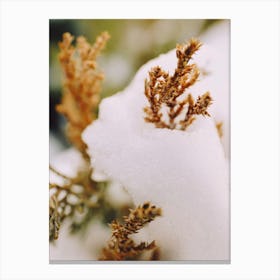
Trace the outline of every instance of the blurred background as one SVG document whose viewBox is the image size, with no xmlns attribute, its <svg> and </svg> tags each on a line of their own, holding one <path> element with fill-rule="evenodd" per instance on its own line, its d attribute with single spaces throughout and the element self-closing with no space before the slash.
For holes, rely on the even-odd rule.
<svg viewBox="0 0 280 280">
<path fill-rule="evenodd" d="M 174 48 L 177 43 L 182 43 L 186 41 L 191 37 L 198 36 L 218 20 L 149 20 L 141 20 L 135 19 L 129 20 L 125 19 L 115 20 L 102 19 L 98 20 L 50 20 L 49 69 L 49 79 L 50 137 L 50 156 L 54 155 L 61 150 L 66 149 L 69 145 L 64 135 L 65 123 L 64 118 L 55 112 L 55 107 L 60 101 L 62 93 L 62 74 L 58 59 L 58 42 L 62 40 L 62 33 L 69 32 L 76 37 L 81 35 L 85 36 L 90 44 L 94 43 L 96 37 L 103 31 L 108 31 L 111 37 L 107 44 L 106 48 L 98 59 L 98 63 L 105 75 L 105 79 L 102 87 L 101 98 L 112 95 L 125 88 L 136 73 L 139 67 L 151 59 Z"/>
</svg>

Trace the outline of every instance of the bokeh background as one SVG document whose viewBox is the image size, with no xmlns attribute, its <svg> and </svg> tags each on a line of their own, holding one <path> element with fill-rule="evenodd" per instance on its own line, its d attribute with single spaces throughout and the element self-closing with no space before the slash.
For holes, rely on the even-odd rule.
<svg viewBox="0 0 280 280">
<path fill-rule="evenodd" d="M 62 38 L 63 32 L 69 32 L 76 37 L 82 35 L 86 37 L 90 43 L 94 43 L 96 37 L 103 31 L 108 31 L 111 37 L 107 44 L 106 48 L 102 53 L 98 60 L 99 65 L 105 75 L 105 79 L 102 87 L 101 98 L 113 95 L 127 86 L 137 71 L 139 67 L 151 59 L 174 48 L 176 44 L 184 42 L 191 37 L 198 36 L 218 20 L 211 19 L 207 20 L 197 19 L 187 20 L 183 19 L 165 20 L 123 19 L 116 20 L 101 19 L 97 20 L 50 20 L 49 24 L 50 30 L 49 59 L 49 89 L 50 93 L 49 97 L 50 119 L 50 155 L 53 155 L 69 146 L 64 134 L 65 119 L 55 112 L 55 107 L 60 101 L 62 93 L 62 74 L 58 59 L 58 43 Z"/>
</svg>

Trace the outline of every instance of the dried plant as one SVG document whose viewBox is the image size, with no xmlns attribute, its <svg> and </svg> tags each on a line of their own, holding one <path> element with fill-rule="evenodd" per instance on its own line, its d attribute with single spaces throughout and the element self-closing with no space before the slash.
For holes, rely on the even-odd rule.
<svg viewBox="0 0 280 280">
<path fill-rule="evenodd" d="M 123 205 L 123 207 L 115 208 L 106 198 L 107 182 L 96 182 L 91 179 L 91 170 L 85 168 L 81 171 L 73 178 L 66 176 L 52 167 L 50 165 L 50 171 L 54 173 L 63 179 L 63 183 L 59 184 L 53 183 L 49 184 L 50 193 L 49 212 L 49 237 L 50 241 L 58 240 L 60 227 L 66 218 L 70 221 L 70 233 L 83 232 L 94 218 L 97 217 L 106 223 L 110 222 L 113 218 L 122 216 L 124 212 L 128 209 L 129 205 Z"/>
<path fill-rule="evenodd" d="M 64 74 L 65 79 L 63 87 L 63 95 L 61 103 L 56 108 L 58 112 L 63 114 L 67 119 L 67 135 L 72 144 L 82 152 L 85 157 L 87 157 L 85 144 L 80 137 L 83 131 L 96 117 L 96 112 L 100 97 L 101 83 L 104 77 L 98 68 L 96 61 L 97 57 L 104 48 L 109 37 L 108 32 L 104 32 L 99 36 L 98 36 L 95 43 L 91 46 L 83 36 L 78 37 L 76 47 L 72 45 L 74 38 L 70 33 L 64 33 L 62 42 L 59 43 L 60 51 L 59 58 Z"/>
<path fill-rule="evenodd" d="M 102 199 L 102 192 L 99 185 L 90 178 L 91 172 L 84 170 L 79 172 L 75 178 L 68 177 L 55 170 L 54 168 L 50 167 L 50 171 L 55 173 L 65 181 L 62 185 L 50 183 L 49 187 L 51 193 L 49 206 L 50 210 L 50 224 L 49 228 L 50 232 L 49 236 L 51 240 L 57 239 L 59 231 L 60 225 L 67 217 L 72 217 L 71 231 L 74 232 L 80 224 L 80 227 L 85 221 L 87 219 L 92 215 L 93 210 L 98 210 L 100 202 Z M 79 222 L 75 221 L 75 216 L 79 216 Z"/>
<path fill-rule="evenodd" d="M 102 212 L 102 216 L 106 216 L 108 212 L 118 212 L 109 205 L 104 197 L 104 191 L 106 183 L 97 183 L 91 179 L 92 170 L 90 167 L 89 158 L 86 152 L 86 146 L 81 137 L 83 131 L 96 117 L 97 108 L 99 101 L 102 80 L 105 78 L 97 67 L 96 60 L 101 51 L 105 46 L 109 36 L 107 32 L 103 32 L 100 36 L 98 36 L 95 43 L 91 46 L 83 36 L 77 38 L 76 48 L 72 44 L 74 37 L 69 33 L 64 33 L 62 42 L 59 43 L 60 51 L 59 58 L 64 74 L 63 94 L 61 103 L 56 107 L 57 111 L 65 116 L 67 120 L 67 135 L 72 144 L 80 151 L 85 159 L 85 168 L 81 171 L 73 179 L 50 167 L 50 170 L 63 179 L 64 183 L 60 185 L 51 183 L 49 185 L 50 194 L 49 211 L 49 239 L 52 241 L 58 238 L 60 225 L 67 218 L 71 218 L 71 232 L 76 232 L 87 226 L 94 216 Z"/>
<path fill-rule="evenodd" d="M 194 120 L 196 115 L 210 116 L 207 110 L 212 101 L 211 95 L 207 92 L 201 96 L 199 96 L 195 102 L 191 94 L 188 94 L 183 100 L 182 97 L 186 89 L 190 88 L 197 80 L 199 76 L 199 70 L 195 64 L 188 64 L 194 54 L 201 47 L 201 43 L 195 39 L 191 39 L 186 45 L 177 45 L 176 49 L 177 63 L 177 67 L 173 75 L 171 76 L 166 72 L 162 70 L 159 66 L 153 67 L 149 73 L 149 79 L 145 79 L 145 95 L 147 98 L 150 105 L 143 109 L 146 114 L 145 121 L 152 123 L 158 128 L 180 129 L 185 130 Z M 189 105 L 184 117 L 179 120 L 178 119 L 182 114 L 187 105 Z M 164 115 L 164 110 L 165 108 L 168 120 L 167 121 Z"/>
<path fill-rule="evenodd" d="M 129 215 L 124 217 L 124 224 L 114 221 L 110 224 L 112 231 L 112 235 L 107 247 L 103 249 L 103 254 L 100 260 L 129 260 L 136 259 L 144 252 L 152 250 L 151 260 L 157 260 L 159 257 L 159 250 L 154 241 L 150 243 L 141 242 L 140 244 L 136 245 L 134 241 L 129 236 L 136 233 L 148 223 L 154 220 L 156 217 L 161 215 L 161 209 L 147 202 L 134 209 L 130 209 Z"/>
<path fill-rule="evenodd" d="M 49 202 L 49 239 L 50 241 L 58 239 L 60 226 L 61 224 L 61 217 L 58 210 L 58 206 L 57 197 L 55 196 L 51 196 Z"/>
<path fill-rule="evenodd" d="M 216 127 L 219 137 L 222 138 L 223 136 L 223 122 L 218 122 L 216 123 Z"/>
</svg>

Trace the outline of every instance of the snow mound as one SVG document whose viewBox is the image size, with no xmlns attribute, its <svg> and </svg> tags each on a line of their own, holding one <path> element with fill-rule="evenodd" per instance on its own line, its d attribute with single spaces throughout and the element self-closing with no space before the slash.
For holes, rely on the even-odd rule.
<svg viewBox="0 0 280 280">
<path fill-rule="evenodd" d="M 211 36 L 206 34 L 205 41 L 201 38 L 204 45 L 194 58 L 194 62 L 207 74 L 201 74 L 200 81 L 188 90 L 195 98 L 209 90 L 214 100 L 214 104 L 209 110 L 212 118 L 197 117 L 193 124 L 185 131 L 155 128 L 153 124 L 149 124 L 144 121 L 143 108 L 148 105 L 144 92 L 144 81 L 152 67 L 159 65 L 164 70 L 173 73 L 177 60 L 173 50 L 150 61 L 139 70 L 131 84 L 122 92 L 103 100 L 100 106 L 99 119 L 89 126 L 83 134 L 83 139 L 87 143 L 92 165 L 96 173 L 123 186 L 131 196 L 135 204 L 140 204 L 146 201 L 150 201 L 163 209 L 163 217 L 156 220 L 150 224 L 148 229 L 151 240 L 155 240 L 161 248 L 161 260 L 229 260 L 229 176 L 228 171 L 229 139 L 229 113 L 228 56 L 227 23 L 218 26 Z M 222 144 L 215 127 L 216 121 L 224 121 L 224 136 Z"/>
</svg>

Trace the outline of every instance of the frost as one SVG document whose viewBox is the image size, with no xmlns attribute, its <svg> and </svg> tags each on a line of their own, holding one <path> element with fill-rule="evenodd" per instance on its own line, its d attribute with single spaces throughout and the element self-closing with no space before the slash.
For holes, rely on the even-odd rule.
<svg viewBox="0 0 280 280">
<path fill-rule="evenodd" d="M 144 121 L 143 108 L 148 104 L 144 94 L 144 81 L 152 67 L 159 65 L 164 70 L 172 74 L 176 66 L 176 60 L 175 49 L 147 63 L 140 69 L 131 83 L 124 91 L 102 101 L 100 108 L 99 118 L 84 131 L 83 138 L 87 145 L 94 171 L 98 174 L 95 178 L 104 177 L 123 186 L 131 196 L 136 205 L 148 201 L 162 208 L 163 216 L 148 226 L 148 233 L 150 238 L 156 240 L 162 251 L 161 260 L 229 260 L 229 180 L 228 176 L 229 136 L 229 104 L 228 25 L 224 23 L 213 28 L 210 32 L 199 39 L 203 42 L 203 46 L 194 57 L 194 61 L 202 71 L 201 80 L 188 90 L 195 98 L 209 90 L 214 100 L 213 105 L 209 109 L 212 118 L 197 117 L 193 124 L 185 131 L 154 128 L 153 124 L 149 124 Z M 216 129 L 215 122 L 223 121 L 224 136 L 221 142 Z"/>
</svg>

